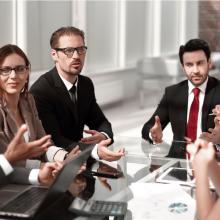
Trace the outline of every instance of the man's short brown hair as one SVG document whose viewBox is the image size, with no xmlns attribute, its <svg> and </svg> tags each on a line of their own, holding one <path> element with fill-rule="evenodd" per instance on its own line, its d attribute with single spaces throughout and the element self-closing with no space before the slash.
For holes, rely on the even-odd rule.
<svg viewBox="0 0 220 220">
<path fill-rule="evenodd" d="M 75 27 L 71 26 L 66 26 L 68 27 L 62 27 L 55 31 L 51 36 L 50 40 L 50 44 L 51 48 L 55 48 L 59 47 L 59 41 L 60 37 L 65 36 L 78 35 L 82 37 L 83 41 L 85 41 L 85 39 L 84 32 L 81 30 Z"/>
</svg>

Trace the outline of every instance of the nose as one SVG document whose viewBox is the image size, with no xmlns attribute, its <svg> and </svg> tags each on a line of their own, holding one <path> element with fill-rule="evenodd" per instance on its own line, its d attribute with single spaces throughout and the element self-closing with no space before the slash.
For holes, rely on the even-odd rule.
<svg viewBox="0 0 220 220">
<path fill-rule="evenodd" d="M 12 78 L 16 77 L 16 73 L 14 69 L 12 69 L 10 75 L 11 79 Z"/>
<path fill-rule="evenodd" d="M 75 59 L 79 57 L 79 55 L 76 49 L 75 49 L 73 53 L 72 58 L 76 58 Z"/>
<path fill-rule="evenodd" d="M 199 71 L 198 65 L 194 65 L 193 68 L 193 73 L 198 73 Z"/>
</svg>

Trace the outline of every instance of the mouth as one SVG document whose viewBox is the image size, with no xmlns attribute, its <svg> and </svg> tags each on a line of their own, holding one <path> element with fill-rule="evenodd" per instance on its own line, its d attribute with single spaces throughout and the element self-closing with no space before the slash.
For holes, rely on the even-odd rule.
<svg viewBox="0 0 220 220">
<path fill-rule="evenodd" d="M 192 80 L 199 81 L 204 78 L 201 76 L 194 76 L 193 75 Z"/>
<path fill-rule="evenodd" d="M 8 86 L 12 87 L 16 87 L 20 84 L 18 83 L 8 83 Z"/>
<path fill-rule="evenodd" d="M 73 62 L 75 63 L 71 63 L 71 67 L 76 68 L 78 69 L 81 65 L 81 63 L 79 62 Z"/>
</svg>

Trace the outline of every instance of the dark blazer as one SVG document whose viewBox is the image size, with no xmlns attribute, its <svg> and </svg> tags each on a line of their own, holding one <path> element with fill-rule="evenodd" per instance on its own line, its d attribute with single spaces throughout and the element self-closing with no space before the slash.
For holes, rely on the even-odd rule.
<svg viewBox="0 0 220 220">
<path fill-rule="evenodd" d="M 7 183 L 7 178 L 2 168 L 1 167 L 0 165 L 0 185 L 2 185 L 6 183 Z"/>
<path fill-rule="evenodd" d="M 163 130 L 170 121 L 173 134 L 173 140 L 184 140 L 185 134 L 186 136 L 187 118 L 188 92 L 188 81 L 186 80 L 177 84 L 167 87 L 163 96 L 156 110 L 153 115 L 148 122 L 145 123 L 142 129 L 142 138 L 152 143 L 152 141 L 149 136 L 150 128 L 154 125 L 155 121 L 155 115 L 159 115 L 160 119 Z M 209 77 L 206 89 L 204 101 L 202 109 L 202 131 L 204 132 L 208 131 L 208 128 L 214 128 L 214 117 L 209 115 L 212 111 L 216 104 L 220 104 L 220 81 L 213 77 Z M 173 142 L 170 149 L 168 156 L 172 157 L 185 158 L 185 144 L 175 143 Z"/>
<path fill-rule="evenodd" d="M 103 113 L 96 101 L 92 80 L 85 76 L 79 75 L 78 79 L 77 92 L 77 108 L 78 116 L 77 118 L 74 112 L 74 104 L 71 100 L 68 92 L 65 86 L 58 73 L 56 68 L 53 69 L 41 76 L 32 86 L 30 91 L 34 96 L 40 119 L 41 119 L 44 128 L 47 133 L 52 135 L 52 138 L 57 147 L 58 146 L 63 147 L 70 150 L 82 138 L 83 134 L 84 125 L 86 125 L 91 129 L 96 130 L 100 132 L 105 132 L 109 137 L 113 139 L 113 134 L 110 122 L 106 118 Z"/>
</svg>

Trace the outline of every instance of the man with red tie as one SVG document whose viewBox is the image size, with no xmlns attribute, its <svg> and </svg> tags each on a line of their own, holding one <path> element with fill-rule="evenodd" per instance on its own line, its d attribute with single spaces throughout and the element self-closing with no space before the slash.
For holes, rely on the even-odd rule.
<svg viewBox="0 0 220 220">
<path fill-rule="evenodd" d="M 209 115 L 216 104 L 220 104 L 220 81 L 213 77 L 209 77 L 209 71 L 212 65 L 210 57 L 211 53 L 208 43 L 200 39 L 191 39 L 184 45 L 180 46 L 179 51 L 179 57 L 182 68 L 186 75 L 187 79 L 177 84 L 167 87 L 163 96 L 156 110 L 150 120 L 144 124 L 142 131 L 142 138 L 149 141 L 151 143 L 162 143 L 163 139 L 163 130 L 170 121 L 173 134 L 173 141 L 168 156 L 170 157 L 185 158 L 186 150 L 185 137 L 188 137 L 192 141 L 196 140 L 202 133 L 208 131 L 208 129 L 214 127 L 214 117 Z"/>
</svg>

